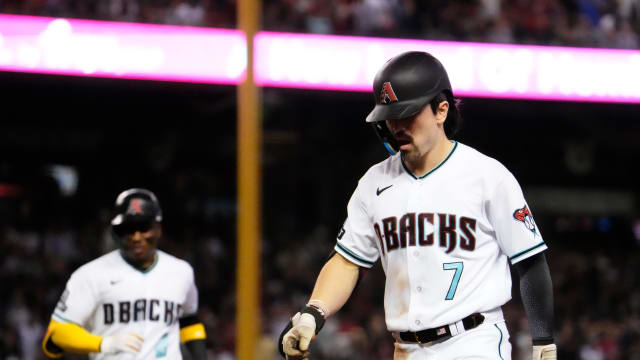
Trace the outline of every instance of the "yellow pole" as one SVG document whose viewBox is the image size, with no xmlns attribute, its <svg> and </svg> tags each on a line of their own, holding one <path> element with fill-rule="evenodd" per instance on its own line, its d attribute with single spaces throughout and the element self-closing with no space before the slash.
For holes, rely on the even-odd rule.
<svg viewBox="0 0 640 360">
<path fill-rule="evenodd" d="M 247 36 L 247 63 L 246 80 L 238 86 L 237 99 L 238 122 L 237 135 L 237 182 L 238 195 L 237 240 L 236 303 L 236 354 L 238 360 L 256 360 L 258 342 L 261 332 L 259 280 L 260 264 L 261 218 L 261 171 L 260 167 L 262 138 L 261 133 L 261 124 L 258 111 L 260 102 L 258 91 L 253 78 L 253 38 L 258 29 L 260 9 L 259 0 L 239 0 L 238 5 L 238 26 Z"/>
</svg>

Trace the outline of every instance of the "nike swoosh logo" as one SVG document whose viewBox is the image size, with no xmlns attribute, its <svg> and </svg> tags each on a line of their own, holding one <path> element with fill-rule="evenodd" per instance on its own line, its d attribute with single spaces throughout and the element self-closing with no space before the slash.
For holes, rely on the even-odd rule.
<svg viewBox="0 0 640 360">
<path fill-rule="evenodd" d="M 114 285 L 120 282 L 122 280 L 111 280 L 110 283 L 112 285 Z"/>
<path fill-rule="evenodd" d="M 378 196 L 384 191 L 388 189 L 393 186 L 393 185 L 394 184 L 390 185 L 381 189 L 379 188 L 377 188 L 376 195 Z"/>
</svg>

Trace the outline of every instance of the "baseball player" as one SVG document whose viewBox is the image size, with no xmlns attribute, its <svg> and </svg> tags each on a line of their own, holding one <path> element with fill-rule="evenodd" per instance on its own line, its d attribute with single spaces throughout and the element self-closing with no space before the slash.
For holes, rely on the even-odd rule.
<svg viewBox="0 0 640 360">
<path fill-rule="evenodd" d="M 390 59 L 376 75 L 374 82 L 375 106 L 367 118 L 392 156 L 370 168 L 360 180 L 348 204 L 346 220 L 338 235 L 333 254 L 320 272 L 310 299 L 304 308 L 293 316 L 280 341 L 281 354 L 288 358 L 306 358 L 311 340 L 323 326 L 325 319 L 339 310 L 350 296 L 362 271 L 380 260 L 386 275 L 384 302 L 387 327 L 395 339 L 394 359 L 511 359 L 511 347 L 501 308 L 511 297 L 510 262 L 520 279 L 520 288 L 533 339 L 533 359 L 557 359 L 552 330 L 553 316 L 553 300 L 551 278 L 543 251 L 547 248 L 517 181 L 502 164 L 470 147 L 450 139 L 460 124 L 461 118 L 446 71 L 436 58 L 426 52 L 407 52 Z"/>
<path fill-rule="evenodd" d="M 116 198 L 115 215 L 111 222 L 112 232 L 120 248 L 100 257 L 80 267 L 72 274 L 54 311 L 47 331 L 42 343 L 43 352 L 49 357 L 58 358 L 65 352 L 89 354 L 90 359 L 182 359 L 180 342 L 184 343 L 192 359 L 206 359 L 205 332 L 203 324 L 197 319 L 198 295 L 192 267 L 186 262 L 157 249 L 157 244 L 162 234 L 162 211 L 156 196 L 149 190 L 134 188 L 123 192 Z"/>
</svg>

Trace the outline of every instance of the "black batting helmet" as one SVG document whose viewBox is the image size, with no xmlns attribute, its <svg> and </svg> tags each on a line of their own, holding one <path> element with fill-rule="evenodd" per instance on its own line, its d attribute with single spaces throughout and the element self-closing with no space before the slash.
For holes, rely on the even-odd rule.
<svg viewBox="0 0 640 360">
<path fill-rule="evenodd" d="M 162 220 L 162 211 L 158 199 L 151 191 L 140 188 L 133 188 L 124 191 L 118 195 L 115 204 L 115 215 L 111 222 L 114 233 L 120 237 L 128 233 L 133 229 L 144 229 L 149 227 L 155 223 L 160 223 Z"/>
<path fill-rule="evenodd" d="M 390 154 L 396 153 L 399 146 L 383 121 L 389 120 L 396 120 L 409 117 L 418 113 L 437 96 L 444 92 L 452 99 L 452 88 L 446 71 L 440 61 L 427 52 L 412 51 L 403 53 L 392 58 L 377 72 L 373 85 L 373 89 L 376 105 L 367 117 L 366 122 L 371 123 Z"/>
</svg>

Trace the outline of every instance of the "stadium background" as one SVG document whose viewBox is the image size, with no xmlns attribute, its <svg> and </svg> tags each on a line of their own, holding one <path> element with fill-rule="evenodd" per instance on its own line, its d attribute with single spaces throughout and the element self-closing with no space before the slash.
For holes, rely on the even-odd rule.
<svg viewBox="0 0 640 360">
<path fill-rule="evenodd" d="M 0 72 L 0 87 L 3 91 L 0 169 L 0 357 L 7 359 L 41 359 L 39 343 L 49 316 L 72 270 L 113 247 L 108 231 L 109 210 L 116 195 L 125 188 L 142 185 L 158 194 L 165 212 L 165 238 L 160 248 L 187 260 L 196 268 L 202 315 L 209 335 L 208 346 L 212 359 L 233 359 L 235 338 L 236 89 L 232 86 L 73 77 Z M 464 128 L 456 138 L 502 161 L 519 178 L 547 243 L 556 299 L 556 338 L 562 359 L 640 359 L 640 213 L 638 209 L 639 180 L 636 169 L 640 146 L 640 105 L 463 98 Z M 290 315 L 305 301 L 346 214 L 346 204 L 359 178 L 370 165 L 387 157 L 364 118 L 374 103 L 371 94 L 263 88 L 263 222 L 261 292 L 263 359 L 275 359 L 275 340 Z M 437 1 L 427 4 L 417 1 L 272 1 L 264 1 L 263 27 L 268 30 L 550 45 L 638 48 L 640 22 L 637 1 Z M 0 1 L 0 13 L 8 13 L 235 28 L 235 1 L 171 1 L 115 0 L 111 1 Z M 382 301 L 383 277 L 379 264 L 365 278 L 345 308 L 329 322 L 314 346 L 313 359 L 391 359 L 392 341 L 384 326 Z M 530 348 L 526 320 L 515 283 L 514 299 L 505 308 L 515 359 L 526 359 Z M 77 189 L 73 189 L 73 173 L 78 177 Z"/>
</svg>

